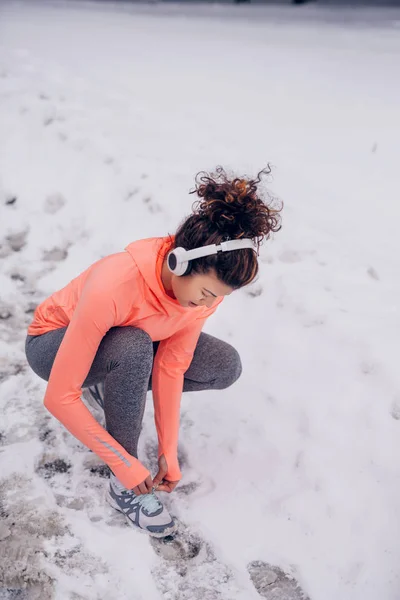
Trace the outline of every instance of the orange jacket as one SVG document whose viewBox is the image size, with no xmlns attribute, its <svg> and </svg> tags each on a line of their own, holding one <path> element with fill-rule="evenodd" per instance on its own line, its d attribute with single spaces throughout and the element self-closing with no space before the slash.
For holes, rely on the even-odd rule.
<svg viewBox="0 0 400 600">
<path fill-rule="evenodd" d="M 162 285 L 161 272 L 164 257 L 171 247 L 171 238 L 152 238 L 131 243 L 124 251 L 102 258 L 37 307 L 33 320 L 28 329 L 29 335 L 39 335 L 58 328 L 68 327 L 53 364 L 44 399 L 45 406 L 74 435 L 108 464 L 118 479 L 130 490 L 149 476 L 148 470 L 134 457 L 129 454 L 95 419 L 80 398 L 82 385 L 88 373 L 102 338 L 112 326 L 135 326 L 147 332 L 153 341 L 161 341 L 154 362 L 152 379 L 155 419 L 159 444 L 159 456 L 164 453 L 168 466 L 167 480 L 175 481 L 181 478 L 177 455 L 180 404 L 184 375 L 190 364 L 204 322 L 216 309 L 222 297 L 212 307 L 184 308 L 174 299 L 167 295 Z"/>
</svg>

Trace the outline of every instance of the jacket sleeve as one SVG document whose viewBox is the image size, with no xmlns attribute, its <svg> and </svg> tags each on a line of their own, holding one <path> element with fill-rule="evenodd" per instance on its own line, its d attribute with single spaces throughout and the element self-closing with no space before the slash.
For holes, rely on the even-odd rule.
<svg viewBox="0 0 400 600">
<path fill-rule="evenodd" d="M 183 387 L 184 375 L 190 366 L 201 331 L 207 318 L 216 311 L 217 305 L 215 305 L 199 318 L 174 334 L 169 338 L 160 342 L 154 361 L 152 380 L 152 386 L 155 416 L 155 421 L 158 437 L 158 457 L 164 454 L 169 468 L 165 479 L 172 481 L 177 481 L 181 479 L 181 473 L 178 461 L 178 442 L 180 418 L 180 404 Z"/>
<path fill-rule="evenodd" d="M 122 322 L 128 311 L 132 300 L 132 281 L 129 282 L 130 294 L 127 294 L 127 283 L 112 263 L 108 261 L 105 265 L 99 264 L 93 268 L 84 285 L 79 300 L 53 364 L 44 399 L 45 406 L 71 433 L 100 457 L 112 470 L 118 479 L 129 489 L 134 487 L 144 480 L 149 474 L 148 470 L 134 457 L 129 454 L 96 420 L 81 400 L 81 387 L 87 376 L 101 340 L 110 328 Z"/>
</svg>

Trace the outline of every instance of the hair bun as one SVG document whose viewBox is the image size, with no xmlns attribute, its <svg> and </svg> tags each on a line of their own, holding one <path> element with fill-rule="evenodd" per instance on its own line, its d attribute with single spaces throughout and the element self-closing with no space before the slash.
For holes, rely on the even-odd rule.
<svg viewBox="0 0 400 600">
<path fill-rule="evenodd" d="M 258 186 L 261 182 L 261 176 L 270 174 L 271 170 L 269 166 L 265 169 L 260 171 L 256 179 L 239 178 L 229 179 L 223 168 L 218 166 L 215 173 L 200 172 L 196 177 L 196 188 L 190 193 L 196 193 L 200 199 L 195 203 L 194 212 L 208 219 L 215 227 L 222 236 L 232 239 L 249 238 L 253 239 L 259 244 L 264 238 L 268 239 L 270 232 L 277 232 L 281 227 L 279 214 L 281 207 L 273 208 L 274 199 L 268 195 L 269 205 L 259 197 Z"/>
</svg>

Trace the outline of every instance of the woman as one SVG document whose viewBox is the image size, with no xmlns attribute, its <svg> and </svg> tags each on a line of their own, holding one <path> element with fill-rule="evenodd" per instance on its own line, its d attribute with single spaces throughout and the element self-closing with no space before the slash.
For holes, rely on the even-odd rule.
<svg viewBox="0 0 400 600">
<path fill-rule="evenodd" d="M 38 306 L 28 330 L 26 353 L 29 364 L 35 373 L 48 382 L 44 400 L 45 406 L 68 430 L 93 451 L 110 467 L 111 473 L 107 499 L 114 508 L 124 513 L 132 525 L 156 537 L 170 535 L 175 529 L 174 521 L 153 491 L 173 492 L 181 477 L 177 455 L 181 391 L 223 389 L 234 383 L 241 373 L 240 359 L 236 350 L 226 343 L 201 332 L 206 319 L 214 312 L 225 296 L 253 281 L 258 272 L 257 251 L 261 241 L 279 228 L 279 210 L 264 202 L 257 193 L 261 172 L 255 180 L 229 179 L 221 166 L 214 174 L 198 173 L 194 192 L 200 197 L 191 214 L 172 237 L 146 239 L 130 243 L 124 251 L 104 257 Z M 158 472 L 154 479 L 138 459 L 137 448 L 148 388 L 152 389 L 159 446 Z M 104 409 L 106 430 L 97 422 L 80 398 L 83 388 L 89 388 L 93 396 Z"/>
</svg>

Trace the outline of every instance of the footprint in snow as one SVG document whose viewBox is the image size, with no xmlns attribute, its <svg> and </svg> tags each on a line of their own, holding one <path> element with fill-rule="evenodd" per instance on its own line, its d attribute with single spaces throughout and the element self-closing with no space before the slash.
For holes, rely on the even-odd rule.
<svg viewBox="0 0 400 600">
<path fill-rule="evenodd" d="M 55 193 L 48 196 L 45 200 L 43 208 L 47 214 L 54 214 L 60 211 L 67 202 L 63 195 L 59 193 Z"/>
<path fill-rule="evenodd" d="M 4 320 L 5 321 L 11 318 L 13 314 L 11 307 L 6 305 L 0 304 L 0 320 Z"/>
<path fill-rule="evenodd" d="M 104 479 L 108 480 L 110 476 L 110 470 L 108 466 L 104 463 L 98 463 L 100 464 L 95 464 L 89 467 L 89 472 L 93 475 L 102 479 Z"/>
<path fill-rule="evenodd" d="M 26 280 L 26 276 L 20 272 L 18 271 L 14 271 L 10 274 L 10 278 L 14 281 L 18 281 L 22 283 L 24 283 Z"/>
<path fill-rule="evenodd" d="M 84 551 L 84 550 L 79 542 L 75 546 L 66 548 L 59 548 L 54 552 L 53 559 L 55 565 L 65 572 L 79 574 L 86 574 L 91 576 L 95 576 L 101 573 L 108 573 L 108 568 L 104 561 L 102 561 L 100 557 L 92 555 Z"/>
<path fill-rule="evenodd" d="M 24 313 L 32 316 L 36 309 L 38 305 L 38 302 L 34 301 L 29 301 L 25 307 L 24 312 Z"/>
<path fill-rule="evenodd" d="M 140 190 L 140 188 L 135 188 L 128 190 L 125 196 L 125 201 L 129 201 L 130 200 L 136 195 L 137 195 Z"/>
<path fill-rule="evenodd" d="M 65 458 L 58 456 L 56 452 L 48 452 L 41 457 L 35 469 L 37 474 L 42 477 L 52 490 L 56 504 L 60 507 L 76 511 L 84 511 L 88 520 L 94 522 L 103 521 L 108 522 L 109 518 L 104 500 L 104 492 L 109 474 L 109 468 L 98 460 L 96 456 L 89 453 L 81 463 L 78 459 L 73 465 Z M 52 431 L 47 435 L 45 430 L 40 433 L 45 437 L 45 443 L 52 435 Z"/>
<path fill-rule="evenodd" d="M 193 481 L 186 484 L 182 484 L 176 488 L 176 493 L 180 496 L 189 496 L 196 492 L 201 486 L 200 482 L 196 481 Z"/>
<path fill-rule="evenodd" d="M 0 258 L 5 258 L 9 256 L 14 252 L 20 252 L 26 244 L 26 239 L 29 231 L 22 231 L 20 232 L 14 233 L 7 236 L 0 242 Z"/>
<path fill-rule="evenodd" d="M 200 536 L 190 531 L 190 529 L 181 521 L 177 520 L 177 531 L 174 535 L 163 538 L 157 538 L 149 537 L 150 542 L 157 555 L 165 560 L 174 561 L 186 561 L 191 560 L 199 556 L 200 552 L 204 549 L 205 545 Z"/>
<path fill-rule="evenodd" d="M 253 561 L 248 566 L 248 571 L 252 582 L 255 588 L 262 598 L 269 600 L 310 600 L 298 583 L 294 578 L 287 574 L 278 567 L 261 561 Z"/>
<path fill-rule="evenodd" d="M 236 584 L 233 573 L 230 567 L 219 561 L 211 546 L 199 536 L 191 531 L 183 524 L 179 523 L 178 535 L 162 540 L 151 539 L 151 543 L 161 562 L 151 571 L 162 598 L 170 600 L 229 600 L 239 597 L 241 591 Z"/>
<path fill-rule="evenodd" d="M 376 365 L 371 361 L 365 360 L 361 362 L 360 367 L 361 371 L 364 375 L 368 375 L 373 373 L 376 369 Z"/>
<path fill-rule="evenodd" d="M 149 211 L 149 212 L 153 214 L 162 212 L 162 208 L 158 203 L 153 201 L 153 199 L 149 196 L 148 196 L 143 199 L 144 204 L 146 204 Z"/>
<path fill-rule="evenodd" d="M 28 230 L 26 230 L 15 233 L 6 236 L 6 242 L 12 251 L 17 252 L 21 251 L 26 244 L 26 239 L 28 234 Z"/>
<path fill-rule="evenodd" d="M 48 446 L 53 447 L 57 444 L 57 434 L 55 430 L 51 426 L 51 422 L 52 418 L 45 415 L 41 422 L 39 426 L 38 435 L 39 441 L 40 441 Z"/>
<path fill-rule="evenodd" d="M 16 474 L 0 481 L 0 514 L 1 518 L 0 567 L 0 582 L 7 589 L 13 590 L 16 595 L 18 591 L 26 590 L 28 600 L 46 600 L 52 598 L 52 579 L 43 566 L 45 555 L 43 544 L 45 540 L 65 535 L 66 528 L 57 512 L 46 509 L 42 498 L 32 496 L 32 481 Z"/>
<path fill-rule="evenodd" d="M 379 281 L 380 279 L 378 272 L 371 266 L 367 269 L 367 273 L 370 277 L 372 279 L 376 281 Z"/>
<path fill-rule="evenodd" d="M 32 600 L 32 594 L 26 589 L 0 588 L 0 600 Z"/>
<path fill-rule="evenodd" d="M 51 261 L 58 262 L 62 261 L 66 259 L 68 255 L 68 251 L 67 249 L 55 247 L 49 250 L 44 251 L 42 260 L 43 259 L 44 261 L 53 262 Z"/>
<path fill-rule="evenodd" d="M 62 458 L 49 456 L 50 455 L 44 455 L 41 459 L 39 463 L 36 468 L 36 472 L 45 480 L 50 480 L 54 478 L 58 474 L 68 474 L 72 468 L 71 464 Z"/>
<path fill-rule="evenodd" d="M 19 362 L 11 362 L 6 358 L 0 360 L 0 383 L 13 376 L 16 376 L 23 372 L 27 369 L 25 362 L 17 363 Z"/>
<path fill-rule="evenodd" d="M 261 296 L 263 292 L 263 289 L 261 285 L 252 285 L 254 286 L 249 286 L 249 288 L 245 290 L 245 293 L 249 296 L 253 298 L 255 298 Z"/>
</svg>

